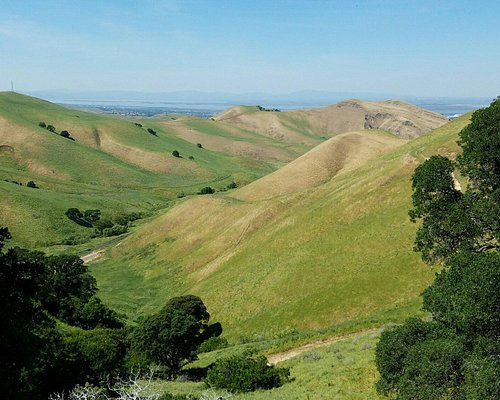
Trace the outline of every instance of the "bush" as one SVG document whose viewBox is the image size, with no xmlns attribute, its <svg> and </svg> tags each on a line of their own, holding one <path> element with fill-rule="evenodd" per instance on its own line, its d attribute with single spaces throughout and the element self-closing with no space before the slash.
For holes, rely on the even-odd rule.
<svg viewBox="0 0 500 400">
<path fill-rule="evenodd" d="M 189 156 L 188 159 L 190 160 L 194 160 L 194 156 Z"/>
<path fill-rule="evenodd" d="M 197 147 L 202 149 L 203 147 L 201 143 L 197 143 Z"/>
<path fill-rule="evenodd" d="M 74 138 L 71 137 L 70 134 L 67 130 L 64 130 L 60 132 L 60 136 L 62 136 L 63 137 L 74 141 Z"/>
<path fill-rule="evenodd" d="M 38 188 L 38 187 L 35 182 L 31 180 L 32 181 L 28 181 L 26 185 L 27 187 L 34 188 Z"/>
<path fill-rule="evenodd" d="M 39 121 L 38 126 L 42 128 L 46 128 L 47 126 L 45 122 L 40 122 Z"/>
<path fill-rule="evenodd" d="M 221 389 L 226 389 L 230 391 L 245 392 L 250 392 L 259 389 L 271 389 L 280 386 L 289 381 L 290 370 L 267 365 L 267 359 L 263 356 L 253 358 L 242 356 L 234 356 L 227 359 L 218 360 L 212 368 L 207 372 L 206 383 L 210 386 Z"/>
<path fill-rule="evenodd" d="M 46 126 L 46 129 L 51 132 L 55 132 L 55 128 L 54 126 L 49 124 L 49 125 Z"/>
<path fill-rule="evenodd" d="M 86 330 L 97 328 L 105 328 L 116 329 L 123 328 L 124 326 L 116 312 L 103 304 L 99 297 L 93 296 L 89 301 L 76 311 L 74 324 Z"/>
<path fill-rule="evenodd" d="M 226 187 L 229 189 L 234 189 L 238 187 L 237 183 L 233 181 Z"/>
<path fill-rule="evenodd" d="M 205 341 L 199 346 L 198 351 L 200 353 L 204 353 L 209 352 L 220 349 L 228 347 L 228 343 L 227 339 L 219 337 L 211 337 Z"/>
<path fill-rule="evenodd" d="M 148 128 L 147 131 L 152 135 L 157 136 L 157 135 L 156 131 L 151 128 Z"/>
<path fill-rule="evenodd" d="M 180 154 L 179 151 L 175 150 L 173 151 L 172 152 L 172 156 L 179 158 L 180 158 Z"/>
<path fill-rule="evenodd" d="M 214 189 L 211 187 L 207 186 L 207 187 L 202 188 L 199 193 L 199 194 L 203 195 L 207 194 L 211 194 L 215 193 L 215 189 Z"/>
<path fill-rule="evenodd" d="M 135 122 L 134 125 L 140 128 L 142 128 L 143 125 L 139 123 Z"/>
<path fill-rule="evenodd" d="M 102 231 L 102 235 L 107 237 L 111 236 L 115 236 L 120 235 L 126 233 L 128 229 L 127 228 L 126 226 L 118 225 L 113 225 L 112 227 L 103 229 Z"/>
</svg>

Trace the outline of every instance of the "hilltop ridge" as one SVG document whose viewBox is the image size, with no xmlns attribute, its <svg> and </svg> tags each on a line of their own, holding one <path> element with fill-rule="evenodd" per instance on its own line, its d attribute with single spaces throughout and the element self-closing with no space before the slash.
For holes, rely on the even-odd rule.
<svg viewBox="0 0 500 400">
<path fill-rule="evenodd" d="M 272 137 L 283 138 L 292 141 L 296 140 L 298 131 L 303 131 L 314 136 L 324 136 L 329 137 L 346 132 L 367 129 L 377 129 L 386 131 L 405 139 L 414 138 L 439 127 L 448 122 L 448 118 L 442 115 L 400 100 L 391 100 L 375 102 L 350 99 L 329 106 L 318 108 L 278 112 L 270 110 L 262 110 L 257 107 L 241 106 L 233 107 L 220 113 L 213 118 L 217 121 L 232 124 L 245 129 L 261 131 Z"/>
</svg>

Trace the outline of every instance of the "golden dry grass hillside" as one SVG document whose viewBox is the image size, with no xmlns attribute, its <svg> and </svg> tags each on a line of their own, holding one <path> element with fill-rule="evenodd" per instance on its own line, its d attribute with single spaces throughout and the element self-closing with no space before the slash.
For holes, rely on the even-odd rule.
<svg viewBox="0 0 500 400">
<path fill-rule="evenodd" d="M 378 102 L 373 102 L 357 100 L 346 100 L 330 106 L 319 108 L 281 112 L 261 110 L 257 107 L 246 107 L 238 106 L 225 111 L 215 117 L 216 121 L 263 133 L 271 137 L 288 141 L 292 143 L 312 141 L 315 137 L 322 136 L 330 137 L 337 134 L 366 129 L 378 129 L 390 132 L 402 138 L 414 138 L 443 125 L 449 120 L 444 116 L 421 108 L 406 102 L 393 100 Z"/>
<path fill-rule="evenodd" d="M 407 219 L 411 193 L 410 178 L 416 165 L 434 153 L 453 155 L 457 150 L 457 134 L 468 121 L 465 116 L 410 142 L 378 133 L 356 133 L 341 135 L 325 143 L 276 173 L 237 191 L 186 199 L 109 251 L 103 260 L 93 266 L 103 297 L 117 308 L 131 315 L 145 314 L 160 307 L 168 297 L 184 293 L 193 293 L 201 296 L 215 319 L 221 321 L 229 336 L 248 335 L 276 335 L 296 329 L 301 330 L 317 329 L 343 324 L 378 324 L 410 315 L 418 309 L 420 293 L 432 279 L 435 272 L 426 268 L 412 249 L 416 226 Z M 280 178 L 296 180 L 282 191 L 275 190 Z"/>
</svg>

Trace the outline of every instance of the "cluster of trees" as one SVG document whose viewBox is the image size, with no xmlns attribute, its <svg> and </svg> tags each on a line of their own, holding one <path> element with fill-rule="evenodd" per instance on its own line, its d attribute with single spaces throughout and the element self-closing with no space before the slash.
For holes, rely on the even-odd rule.
<svg viewBox="0 0 500 400">
<path fill-rule="evenodd" d="M 49 132 L 56 133 L 56 129 L 53 125 L 49 124 L 46 124 L 46 123 L 42 121 L 38 123 L 38 126 L 42 128 L 47 129 Z M 66 130 L 62 130 L 59 135 L 67 139 L 72 140 L 74 141 L 75 139 L 71 137 L 70 133 Z"/>
<path fill-rule="evenodd" d="M 412 179 L 413 195 L 413 208 L 409 215 L 413 221 L 422 220 L 416 236 L 415 249 L 420 251 L 424 261 L 442 266 L 434 282 L 423 294 L 423 308 L 433 316 L 430 321 L 411 319 L 401 326 L 384 331 L 376 348 L 376 363 L 381 377 L 377 387 L 380 392 L 398 399 L 496 399 L 500 398 L 500 176 L 500 96 L 487 108 L 475 112 L 469 125 L 461 131 L 459 144 L 463 150 L 455 162 L 443 156 L 433 156 L 417 168 Z M 456 167 L 469 180 L 465 192 L 455 189 L 452 173 Z"/>
<path fill-rule="evenodd" d="M 80 259 L 73 255 L 47 256 L 40 252 L 17 248 L 3 249 L 5 240 L 12 238 L 7 228 L 0 228 L 0 341 L 0 393 L 7 399 L 47 399 L 50 393 L 69 390 L 77 385 L 91 384 L 99 387 L 103 390 L 110 385 L 110 377 L 119 380 L 126 378 L 131 368 L 141 367 L 144 371 L 152 364 L 161 366 L 163 373 L 169 376 L 178 374 L 183 365 L 196 357 L 196 350 L 206 339 L 222 334 L 221 324 L 208 324 L 210 316 L 199 297 L 189 295 L 170 299 L 158 313 L 142 319 L 134 326 L 125 326 L 123 318 L 104 304 L 97 295 L 96 282 Z"/>
<path fill-rule="evenodd" d="M 94 209 L 81 211 L 77 208 L 70 208 L 64 213 L 68 218 L 79 225 L 89 228 L 94 228 L 94 233 L 93 237 L 98 236 L 113 236 L 122 234 L 127 232 L 133 221 L 142 218 L 142 214 L 137 212 L 123 213 L 116 214 L 110 217 L 102 217 L 100 209 Z M 70 244 L 71 239 L 65 244 Z"/>
</svg>

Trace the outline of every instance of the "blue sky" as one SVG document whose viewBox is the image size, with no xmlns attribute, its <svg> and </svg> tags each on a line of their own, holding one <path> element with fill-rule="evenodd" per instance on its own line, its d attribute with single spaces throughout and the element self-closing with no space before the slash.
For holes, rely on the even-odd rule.
<svg viewBox="0 0 500 400">
<path fill-rule="evenodd" d="M 497 96 L 500 92 L 500 1 L 394 0 L 338 0 L 235 0 L 229 1 L 173 0 L 169 1 L 87 0 L 2 0 L 0 4 L 0 90 L 8 90 L 13 79 L 18 90 L 113 90 L 168 91 L 184 90 L 283 93 L 309 89 L 342 92 L 389 93 L 420 96 Z"/>
</svg>

